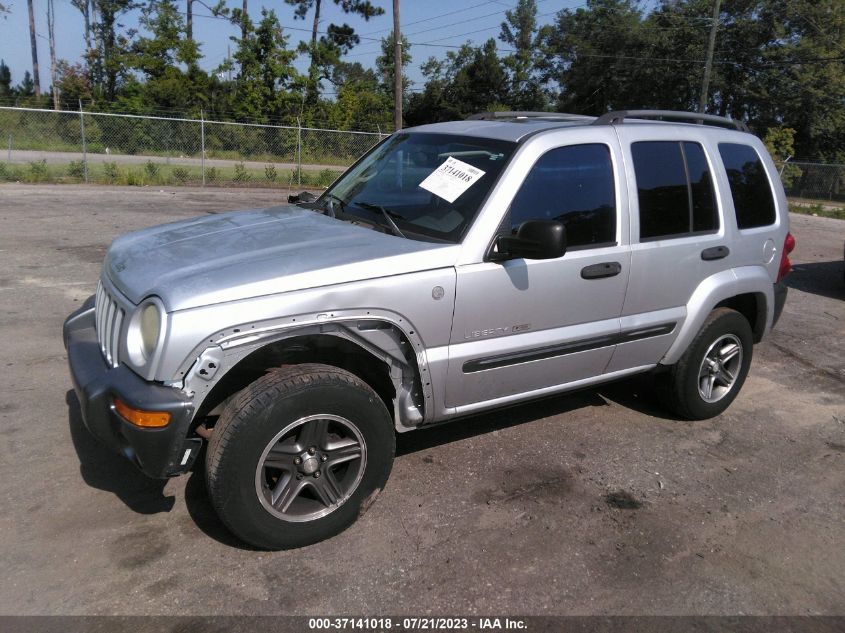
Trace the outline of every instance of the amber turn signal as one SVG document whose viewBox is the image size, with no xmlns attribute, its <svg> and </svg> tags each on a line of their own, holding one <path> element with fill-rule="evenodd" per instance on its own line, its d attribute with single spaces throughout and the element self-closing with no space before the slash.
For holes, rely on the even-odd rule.
<svg viewBox="0 0 845 633">
<path fill-rule="evenodd" d="M 171 415 L 169 412 L 148 411 L 136 409 L 129 406 L 117 398 L 114 398 L 114 405 L 115 409 L 124 419 L 133 424 L 140 427 L 163 427 L 170 423 Z"/>
</svg>

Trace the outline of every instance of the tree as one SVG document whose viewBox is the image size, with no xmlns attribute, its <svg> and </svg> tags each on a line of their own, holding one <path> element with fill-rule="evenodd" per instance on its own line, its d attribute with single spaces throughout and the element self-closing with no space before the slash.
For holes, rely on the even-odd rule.
<svg viewBox="0 0 845 633">
<path fill-rule="evenodd" d="M 411 96 L 405 118 L 409 125 L 466 118 L 466 116 L 484 111 L 507 109 L 503 102 L 507 92 L 507 77 L 496 52 L 496 41 L 492 38 L 477 48 L 465 43 L 458 51 L 448 51 L 445 60 L 429 59 L 422 67 L 423 74 L 427 79 L 423 92 Z"/>
<path fill-rule="evenodd" d="M 795 180 L 801 177 L 803 171 L 796 165 L 787 162 L 794 156 L 794 142 L 795 130 L 791 128 L 779 127 L 773 127 L 768 129 L 764 138 L 764 142 L 773 160 L 779 163 L 783 163 L 781 171 L 781 177 L 784 187 L 789 188 Z"/>
<path fill-rule="evenodd" d="M 588 0 L 586 8 L 574 10 L 565 9 L 558 14 L 554 23 L 543 35 L 546 52 L 544 79 L 557 84 L 559 88 L 557 103 L 558 109 L 577 113 L 599 114 L 609 109 L 650 105 L 642 92 L 642 73 L 647 71 L 635 58 L 645 56 L 647 48 L 641 21 L 642 15 L 636 3 L 631 0 Z"/>
<path fill-rule="evenodd" d="M 500 40 L 514 48 L 514 52 L 504 57 L 502 61 L 508 72 L 509 87 L 507 99 L 507 104 L 515 110 L 544 110 L 547 101 L 540 86 L 540 78 L 537 74 L 537 69 L 542 65 L 542 44 L 543 34 L 539 33 L 536 20 L 537 10 L 535 0 L 519 0 L 515 8 L 506 12 L 506 21 L 501 24 Z"/>
<path fill-rule="evenodd" d="M 241 39 L 233 38 L 239 45 L 234 57 L 242 69 L 236 80 L 236 91 L 232 97 L 232 109 L 238 117 L 254 120 L 265 120 L 269 117 L 278 117 L 290 113 L 298 100 L 297 93 L 291 92 L 303 84 L 302 79 L 293 66 L 296 53 L 286 47 L 288 39 L 283 33 L 282 28 L 274 11 L 262 9 L 262 18 L 256 29 L 248 16 L 244 17 L 247 37 Z"/>
<path fill-rule="evenodd" d="M 91 35 L 91 21 L 93 9 L 92 5 L 95 0 L 71 0 L 71 4 L 82 13 L 84 22 L 84 37 L 86 53 L 92 48 Z"/>
<path fill-rule="evenodd" d="M 381 43 L 381 55 L 377 57 L 375 61 L 377 71 L 381 79 L 381 89 L 392 95 L 394 89 L 395 67 L 395 40 L 392 31 L 386 38 L 382 38 Z M 402 36 L 400 39 L 401 43 L 402 59 L 401 63 L 403 71 L 403 99 L 407 99 L 408 89 L 412 84 L 405 74 L 404 70 L 412 60 L 410 49 L 410 45 L 406 37 Z"/>
<path fill-rule="evenodd" d="M 0 100 L 9 100 L 13 95 L 13 91 L 11 85 L 11 73 L 8 65 L 6 65 L 4 60 L 0 59 Z"/>
<path fill-rule="evenodd" d="M 92 77 L 97 88 L 107 102 L 113 101 L 117 95 L 118 81 L 126 72 L 126 59 L 131 40 L 134 36 L 134 31 L 129 31 L 125 34 L 120 32 L 122 25 L 119 21 L 124 14 L 141 6 L 136 0 L 93 0 L 93 6 L 96 19 L 92 30 L 97 43 L 89 56 L 92 68 Z"/>
<path fill-rule="evenodd" d="M 35 96 L 35 83 L 29 71 L 28 70 L 24 72 L 24 76 L 22 81 L 15 89 L 15 94 L 20 97 L 31 97 Z"/>
<path fill-rule="evenodd" d="M 184 37 L 186 29 L 185 22 L 176 5 L 175 0 L 152 0 L 142 11 L 138 24 L 150 34 L 136 38 L 126 57 L 127 68 L 138 72 L 145 80 L 142 85 L 133 86 L 133 91 L 138 98 L 133 107 L 148 107 L 153 106 L 173 108 L 197 114 L 205 104 L 206 98 L 204 89 L 208 77 L 198 69 L 199 49 L 195 41 Z"/>
<path fill-rule="evenodd" d="M 79 101 L 91 101 L 93 97 L 92 86 L 89 73 L 81 63 L 71 64 L 64 60 L 59 60 L 57 64 L 57 91 L 60 96 L 60 101 L 65 108 L 74 109 L 78 106 Z"/>
<path fill-rule="evenodd" d="M 294 19 L 306 19 L 309 11 L 314 10 L 310 43 L 302 48 L 310 54 L 309 74 L 306 90 L 306 102 L 310 105 L 315 105 L 318 98 L 321 78 L 327 78 L 327 63 L 338 57 L 337 51 L 344 52 L 359 42 L 352 28 L 345 24 L 341 27 L 331 24 L 326 28 L 327 36 L 318 41 L 318 37 L 321 9 L 323 0 L 284 0 L 287 4 L 295 7 Z M 369 0 L 332 0 L 344 13 L 357 15 L 366 21 L 384 13 L 384 9 L 373 5 Z"/>
</svg>

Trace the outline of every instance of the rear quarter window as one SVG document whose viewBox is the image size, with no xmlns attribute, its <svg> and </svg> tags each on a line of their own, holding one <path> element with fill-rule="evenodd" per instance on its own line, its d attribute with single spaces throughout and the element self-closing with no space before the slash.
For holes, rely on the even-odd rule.
<svg viewBox="0 0 845 633">
<path fill-rule="evenodd" d="M 746 229 L 771 225 L 776 219 L 774 195 L 763 164 L 754 148 L 745 144 L 719 143 L 719 150 L 728 178 L 736 215 L 738 229 Z"/>
</svg>

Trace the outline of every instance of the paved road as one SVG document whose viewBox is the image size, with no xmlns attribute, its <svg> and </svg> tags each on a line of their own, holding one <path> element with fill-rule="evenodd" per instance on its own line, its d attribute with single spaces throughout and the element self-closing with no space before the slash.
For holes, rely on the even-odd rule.
<svg viewBox="0 0 845 633">
<path fill-rule="evenodd" d="M 185 166 L 201 167 L 202 162 L 199 157 L 175 156 L 157 156 L 87 153 L 87 160 L 92 163 L 115 162 L 119 164 L 130 164 L 134 165 L 145 164 L 151 160 L 158 163 Z M 29 150 L 13 150 L 7 162 L 21 164 L 44 159 L 50 164 L 65 164 L 83 159 L 83 154 L 79 152 L 64 152 Z M 231 168 L 242 162 L 247 168 L 256 169 L 262 169 L 272 161 L 248 161 L 220 159 L 206 159 L 205 163 L 206 167 Z M 306 171 L 316 171 L 326 169 L 334 171 L 341 171 L 345 169 L 346 164 L 303 164 L 302 169 Z M 277 168 L 288 169 L 296 169 L 296 162 L 272 162 Z M 2 159 L 7 160 L 8 154 L 4 153 Z"/>
<path fill-rule="evenodd" d="M 278 192 L 252 191 L 0 185 L 0 363 L 4 378 L 0 401 L 0 563 L 0 614 L 291 614 L 465 613 L 492 614 L 845 614 L 845 292 L 841 278 L 845 222 L 801 216 L 792 218 L 798 242 L 790 297 L 777 331 L 756 349 L 750 379 L 730 411 L 716 419 L 692 424 L 668 417 L 640 379 L 543 401 L 401 437 L 399 455 L 387 488 L 364 518 L 337 538 L 295 552 L 267 553 L 246 549 L 226 532 L 208 505 L 200 472 L 165 482 L 149 481 L 100 447 L 82 428 L 60 337 L 61 322 L 94 288 L 104 250 L 114 236 L 140 227 L 208 212 L 277 203 Z M 608 493 L 629 494 L 637 508 L 621 509 L 607 503 Z"/>
</svg>

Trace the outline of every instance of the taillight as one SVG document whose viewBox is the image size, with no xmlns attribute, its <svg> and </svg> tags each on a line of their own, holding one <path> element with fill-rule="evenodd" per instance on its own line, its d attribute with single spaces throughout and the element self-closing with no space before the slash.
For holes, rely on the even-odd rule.
<svg viewBox="0 0 845 633">
<path fill-rule="evenodd" d="M 785 239 L 777 280 L 779 283 L 791 270 L 792 266 L 788 255 L 794 250 L 796 243 L 794 238 L 791 233 L 788 233 Z"/>
</svg>

